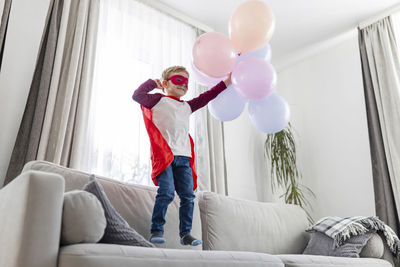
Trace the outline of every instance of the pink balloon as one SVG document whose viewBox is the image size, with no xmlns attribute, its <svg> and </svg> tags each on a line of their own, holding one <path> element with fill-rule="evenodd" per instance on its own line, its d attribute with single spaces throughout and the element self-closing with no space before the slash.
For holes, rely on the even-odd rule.
<svg viewBox="0 0 400 267">
<path fill-rule="evenodd" d="M 266 97 L 272 92 L 276 85 L 277 77 L 276 72 L 273 66 L 268 62 L 264 60 L 256 58 L 247 58 L 237 64 L 234 69 L 231 77 L 233 86 L 238 93 L 242 96 L 248 99 L 252 100 L 261 99 Z"/>
<path fill-rule="evenodd" d="M 259 0 L 249 0 L 244 2 L 236 8 L 231 17 L 229 23 L 229 35 L 236 50 L 245 53 L 256 50 L 264 46 L 269 41 L 273 34 L 275 27 L 275 18 L 272 12 L 264 2 Z"/>
<path fill-rule="evenodd" d="M 210 32 L 200 35 L 193 46 L 193 61 L 196 68 L 205 74 L 212 77 L 220 77 L 225 76 L 231 72 L 235 65 L 236 61 L 236 55 L 235 50 L 232 43 L 229 38 L 222 34 L 217 32 Z"/>
</svg>

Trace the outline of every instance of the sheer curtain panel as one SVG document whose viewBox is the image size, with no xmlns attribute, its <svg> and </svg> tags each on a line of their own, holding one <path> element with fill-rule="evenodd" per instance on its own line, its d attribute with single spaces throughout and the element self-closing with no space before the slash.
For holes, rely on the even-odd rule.
<svg viewBox="0 0 400 267">
<path fill-rule="evenodd" d="M 150 143 L 143 122 L 140 106 L 132 100 L 132 94 L 139 85 L 150 78 L 154 79 L 161 78 L 161 74 L 164 69 L 173 65 L 190 66 L 190 59 L 193 45 L 196 39 L 196 29 L 188 25 L 139 2 L 132 0 L 102 0 L 100 7 L 100 22 L 98 35 L 96 60 L 88 123 L 88 131 L 86 137 L 86 145 L 78 167 L 83 170 L 126 182 L 130 182 L 139 184 L 152 185 L 150 177 L 151 166 L 150 161 Z M 186 98 L 194 97 L 194 82 L 189 81 L 189 92 Z"/>
</svg>

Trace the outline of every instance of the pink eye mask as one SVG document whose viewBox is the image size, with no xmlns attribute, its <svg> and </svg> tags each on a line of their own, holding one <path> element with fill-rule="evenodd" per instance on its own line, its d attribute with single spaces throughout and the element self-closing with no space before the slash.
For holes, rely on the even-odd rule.
<svg viewBox="0 0 400 267">
<path fill-rule="evenodd" d="M 181 75 L 174 75 L 169 78 L 166 80 L 170 80 L 173 84 L 178 85 L 180 85 L 185 84 L 187 88 L 188 86 L 188 78 L 185 77 Z"/>
</svg>

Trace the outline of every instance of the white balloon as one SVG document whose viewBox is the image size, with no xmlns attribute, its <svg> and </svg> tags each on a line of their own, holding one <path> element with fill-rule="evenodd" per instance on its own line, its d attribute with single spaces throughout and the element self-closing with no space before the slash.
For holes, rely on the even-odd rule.
<svg viewBox="0 0 400 267">
<path fill-rule="evenodd" d="M 236 64 L 247 58 L 258 58 L 266 61 L 269 62 L 271 61 L 272 55 L 271 47 L 269 43 L 266 44 L 266 45 L 259 49 L 251 52 L 245 53 L 243 53 L 239 56 L 238 54 Z"/>
<path fill-rule="evenodd" d="M 191 68 L 192 72 L 191 73 L 194 77 L 195 80 L 199 83 L 206 86 L 213 86 L 217 84 L 221 81 L 226 79 L 228 77 L 226 76 L 217 78 L 213 77 L 211 77 L 201 72 L 201 71 L 197 69 L 192 60 L 191 63 Z"/>
<path fill-rule="evenodd" d="M 245 103 L 246 105 L 247 100 L 239 95 L 234 89 L 232 85 L 229 86 L 222 92 L 213 100 L 208 103 L 208 107 L 211 114 L 217 119 L 221 121 L 230 121 L 235 119 L 240 116 L 244 109 Z"/>
<path fill-rule="evenodd" d="M 248 111 L 250 119 L 255 128 L 263 132 L 271 134 L 278 132 L 284 129 L 287 125 L 290 119 L 290 108 L 288 104 L 284 98 L 275 93 L 271 93 L 268 97 L 260 100 L 255 100 L 249 101 Z"/>
</svg>

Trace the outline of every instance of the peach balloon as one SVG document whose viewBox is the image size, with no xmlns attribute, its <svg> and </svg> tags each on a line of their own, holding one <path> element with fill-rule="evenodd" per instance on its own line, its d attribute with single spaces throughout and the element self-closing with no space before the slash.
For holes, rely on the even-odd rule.
<svg viewBox="0 0 400 267">
<path fill-rule="evenodd" d="M 225 76 L 230 73 L 233 69 L 235 65 L 236 61 L 236 52 L 232 43 L 230 39 L 226 36 L 220 33 L 216 32 L 209 32 L 205 33 L 198 37 L 193 47 L 193 62 L 196 68 L 200 71 L 209 76 L 214 77 L 221 77 Z"/>
<path fill-rule="evenodd" d="M 264 2 L 259 0 L 248 0 L 237 7 L 230 18 L 229 25 L 229 35 L 236 50 L 245 53 L 256 50 L 264 46 L 272 37 L 275 27 L 275 18 L 272 12 Z"/>
</svg>

